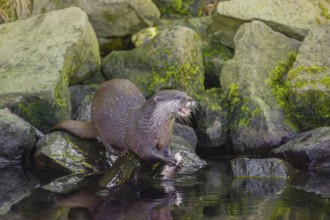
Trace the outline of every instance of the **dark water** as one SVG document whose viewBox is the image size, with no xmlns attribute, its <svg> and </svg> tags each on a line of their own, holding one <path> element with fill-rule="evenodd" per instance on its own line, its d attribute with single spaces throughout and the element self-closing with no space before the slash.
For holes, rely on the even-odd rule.
<svg viewBox="0 0 330 220">
<path fill-rule="evenodd" d="M 330 219 L 330 174 L 322 173 L 311 173 L 305 172 L 299 173 L 293 178 L 289 180 L 257 178 L 247 179 L 236 179 L 231 176 L 228 161 L 209 161 L 210 166 L 193 174 L 179 174 L 174 181 L 164 181 L 157 179 L 137 180 L 124 186 L 110 189 L 97 187 L 92 181 L 87 188 L 68 195 L 56 195 L 31 182 L 31 177 L 26 178 L 26 182 L 14 180 L 13 174 L 3 174 L 1 178 L 13 178 L 13 186 L 9 194 L 4 192 L 0 193 L 0 197 L 7 196 L 10 202 L 5 202 L 6 197 L 1 199 L 0 219 L 109 219 L 113 220 L 120 219 L 167 219 L 251 219 Z M 28 187 L 23 184 L 30 184 Z"/>
</svg>

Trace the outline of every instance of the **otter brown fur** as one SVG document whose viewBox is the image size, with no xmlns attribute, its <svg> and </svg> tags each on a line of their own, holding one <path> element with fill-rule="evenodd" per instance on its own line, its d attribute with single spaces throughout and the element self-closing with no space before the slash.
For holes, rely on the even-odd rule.
<svg viewBox="0 0 330 220">
<path fill-rule="evenodd" d="M 112 79 L 102 84 L 100 88 L 96 91 L 92 104 L 92 115 L 91 120 L 86 122 L 69 120 L 60 123 L 54 126 L 55 130 L 62 129 L 82 138 L 96 138 L 100 139 L 110 153 L 120 156 L 126 154 L 128 150 L 131 151 L 144 160 L 153 162 L 160 161 L 171 165 L 175 165 L 176 161 L 171 153 L 170 146 L 170 138 L 173 124 L 176 118 L 185 118 L 189 116 L 191 111 L 195 104 L 191 97 L 187 96 L 184 92 L 173 90 L 164 90 L 158 92 L 147 100 L 145 98 L 138 88 L 129 81 L 124 79 Z"/>
</svg>

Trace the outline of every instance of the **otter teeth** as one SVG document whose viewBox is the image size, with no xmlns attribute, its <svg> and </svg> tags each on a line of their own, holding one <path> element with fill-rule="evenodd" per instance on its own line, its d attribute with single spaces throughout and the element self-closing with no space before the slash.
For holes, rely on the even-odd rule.
<svg viewBox="0 0 330 220">
<path fill-rule="evenodd" d="M 191 109 L 187 108 L 181 108 L 177 110 L 179 111 L 178 112 L 180 115 L 181 116 L 185 117 L 190 115 L 191 111 Z"/>
</svg>

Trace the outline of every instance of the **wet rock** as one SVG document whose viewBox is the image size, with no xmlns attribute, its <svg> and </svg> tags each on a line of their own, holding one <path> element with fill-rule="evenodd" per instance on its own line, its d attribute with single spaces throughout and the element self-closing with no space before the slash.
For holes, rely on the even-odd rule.
<svg viewBox="0 0 330 220">
<path fill-rule="evenodd" d="M 90 177 L 94 178 L 94 175 L 88 174 L 70 174 L 72 175 L 68 175 L 60 177 L 54 180 L 49 183 L 42 186 L 43 189 L 50 191 L 54 193 L 63 194 L 67 194 L 83 188 L 91 185 L 91 182 Z"/>
<path fill-rule="evenodd" d="M 54 132 L 46 135 L 41 139 L 37 142 L 37 148 L 36 152 L 34 156 L 35 161 L 38 168 L 51 169 L 78 174 L 90 173 L 106 169 L 108 166 L 108 162 L 106 158 L 105 151 L 104 147 L 99 142 L 95 141 L 82 140 L 67 133 L 58 132 Z"/>
<path fill-rule="evenodd" d="M 312 24 L 315 24 L 317 20 L 325 20 L 322 16 L 322 11 L 318 4 L 321 3 L 328 9 L 330 5 L 324 0 L 316 0 L 318 1 L 310 0 L 293 1 L 279 0 L 254 0 L 248 1 L 233 0 L 222 2 L 218 5 L 216 13 L 214 16 L 212 28 L 213 36 L 212 38 L 218 40 L 225 45 L 233 48 L 235 47 L 233 39 L 236 32 L 242 24 L 256 20 L 264 22 L 274 30 L 282 33 L 288 36 L 301 40 L 306 36 Z"/>
<path fill-rule="evenodd" d="M 296 51 L 300 45 L 299 41 L 289 38 L 282 34 L 274 31 L 262 22 L 258 21 L 254 21 L 242 25 L 235 35 L 235 42 L 236 48 L 234 58 L 226 62 L 220 77 L 220 81 L 223 91 L 229 95 L 231 108 L 237 108 L 231 111 L 234 118 L 232 121 L 237 122 L 237 125 L 231 123 L 231 137 L 234 151 L 239 152 L 254 152 L 264 153 L 281 144 L 284 139 L 289 139 L 293 137 L 294 131 L 285 123 L 284 111 L 278 104 L 275 96 L 273 95 L 269 84 L 272 71 L 279 61 L 285 59 L 290 51 Z"/>
<path fill-rule="evenodd" d="M 207 165 L 206 161 L 203 160 L 195 153 L 194 148 L 188 141 L 181 137 L 174 135 L 172 135 L 171 141 L 171 145 L 172 153 L 174 154 L 179 153 L 182 157 L 182 170 L 178 171 L 180 172 L 192 172 L 200 169 L 205 167 Z"/>
<path fill-rule="evenodd" d="M 252 159 L 246 158 L 239 158 L 231 160 L 231 164 L 233 175 L 236 177 L 265 177 L 280 178 L 287 179 L 294 171 L 294 169 L 289 164 L 284 161 L 280 159 L 274 158 L 261 158 L 263 159 L 255 158 L 257 159 L 250 158 Z"/>
<path fill-rule="evenodd" d="M 5 24 L 0 26 L 0 88 L 0 107 L 7 107 L 13 110 L 30 123 L 43 131 L 48 130 L 51 126 L 60 121 L 70 117 L 71 106 L 70 105 L 68 87 L 69 83 L 76 83 L 92 76 L 96 72 L 100 70 L 100 64 L 99 49 L 96 37 L 93 29 L 89 22 L 86 14 L 80 8 L 70 8 L 62 10 L 55 11 L 45 14 L 32 17 L 28 19 Z"/>
<path fill-rule="evenodd" d="M 330 45 L 330 23 L 323 25 L 316 25 L 311 28 L 299 49 L 297 57 L 292 69 L 289 72 L 287 76 L 289 80 L 288 92 L 289 96 L 288 111 L 291 121 L 303 131 L 311 130 L 312 129 L 323 126 L 328 126 L 330 123 L 330 89 L 329 85 L 330 71 L 330 61 L 329 57 Z"/>
<path fill-rule="evenodd" d="M 23 153 L 31 151 L 35 148 L 37 141 L 35 129 L 28 123 L 22 119 L 13 114 L 9 111 L 4 109 L 0 109 L 0 169 L 12 163 L 17 164 L 21 164 L 23 157 Z"/>
<path fill-rule="evenodd" d="M 17 203 L 24 198 L 30 195 L 30 185 L 28 180 L 24 174 L 21 168 L 19 168 L 12 166 L 11 166 L 1 169 L 0 188 L 0 216 L 4 215 L 5 214 L 9 211 L 10 211 L 12 205 Z"/>
<path fill-rule="evenodd" d="M 40 0 L 34 1 L 33 8 L 33 14 L 39 14 L 51 10 L 65 8 L 71 6 L 77 6 L 87 13 L 90 20 L 96 33 L 99 38 L 107 38 L 117 36 L 124 36 L 132 34 L 145 27 L 152 26 L 155 21 L 157 21 L 160 16 L 160 12 L 151 0 L 96 0 L 92 1 L 76 0 L 63 0 L 57 1 Z"/>
<path fill-rule="evenodd" d="M 319 195 L 326 197 L 330 197 L 330 170 L 318 171 L 305 171 L 301 170 L 298 174 L 294 176 L 294 177 L 290 182 L 290 184 L 294 186 L 295 188 L 304 190 L 307 192 L 312 192 Z"/>
<path fill-rule="evenodd" d="M 228 126 L 228 122 L 225 111 L 221 102 L 221 89 L 215 88 L 205 90 L 202 96 L 204 98 L 200 100 L 199 104 L 201 107 L 198 113 L 197 122 L 197 127 L 196 132 L 198 136 L 199 142 L 199 147 L 205 150 L 219 148 L 224 148 L 229 142 Z"/>
<path fill-rule="evenodd" d="M 272 150 L 270 153 L 271 156 L 274 156 L 285 160 L 295 167 L 303 169 L 326 169 L 330 168 L 330 148 L 329 150 L 330 142 L 330 127 L 322 127 L 306 132 L 299 134 L 296 138 L 277 148 Z"/>
<path fill-rule="evenodd" d="M 172 88 L 185 91 L 192 96 L 202 91 L 204 80 L 201 46 L 201 41 L 199 35 L 189 28 L 176 26 L 161 32 L 150 41 L 130 51 L 115 51 L 104 58 L 102 66 L 106 78 L 124 78 L 128 79 L 136 84 L 142 92 L 148 96 L 161 89 Z"/>
</svg>

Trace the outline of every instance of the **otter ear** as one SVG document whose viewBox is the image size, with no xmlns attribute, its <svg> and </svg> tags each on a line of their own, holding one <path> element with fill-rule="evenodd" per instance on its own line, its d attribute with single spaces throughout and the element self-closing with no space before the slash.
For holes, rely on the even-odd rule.
<svg viewBox="0 0 330 220">
<path fill-rule="evenodd" d="M 155 95 L 154 100 L 157 104 L 160 100 L 161 102 L 161 96 L 156 96 Z"/>
</svg>

